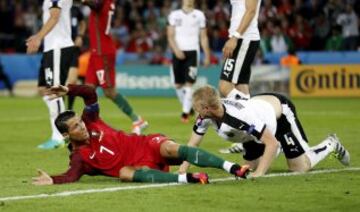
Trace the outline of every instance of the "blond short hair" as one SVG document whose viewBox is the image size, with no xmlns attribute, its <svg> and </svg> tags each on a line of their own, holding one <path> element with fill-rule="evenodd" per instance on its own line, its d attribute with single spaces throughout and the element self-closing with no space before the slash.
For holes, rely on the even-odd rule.
<svg viewBox="0 0 360 212">
<path fill-rule="evenodd" d="M 220 96 L 216 89 L 214 87 L 207 85 L 202 87 L 201 87 L 194 92 L 193 95 L 193 105 L 198 105 L 202 107 L 206 107 L 204 106 L 215 108 L 216 110 L 220 104 Z"/>
</svg>

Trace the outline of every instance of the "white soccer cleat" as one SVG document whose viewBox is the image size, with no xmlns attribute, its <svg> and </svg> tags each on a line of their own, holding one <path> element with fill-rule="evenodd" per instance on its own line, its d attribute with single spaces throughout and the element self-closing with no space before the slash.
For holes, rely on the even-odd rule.
<svg viewBox="0 0 360 212">
<path fill-rule="evenodd" d="M 240 153 L 244 152 L 244 149 L 242 143 L 234 143 L 228 148 L 219 149 L 219 152 L 224 154 L 235 153 Z"/>
<path fill-rule="evenodd" d="M 332 134 L 327 138 L 333 143 L 334 147 L 334 154 L 335 156 L 343 165 L 348 166 L 350 165 L 350 154 L 340 142 L 339 138 L 335 135 L 337 134 Z"/>
<path fill-rule="evenodd" d="M 133 122 L 132 127 L 132 133 L 134 133 L 138 135 L 141 135 L 145 129 L 149 126 L 148 122 L 144 120 L 140 117 L 138 121 Z"/>
</svg>

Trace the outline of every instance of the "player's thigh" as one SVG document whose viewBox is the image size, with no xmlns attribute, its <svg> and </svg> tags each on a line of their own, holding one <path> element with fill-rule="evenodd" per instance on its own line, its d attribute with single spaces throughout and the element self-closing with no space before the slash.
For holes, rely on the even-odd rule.
<svg viewBox="0 0 360 212">
<path fill-rule="evenodd" d="M 115 87 L 115 55 L 100 55 L 92 54 L 90 57 L 88 68 L 86 75 L 86 83 L 95 85 L 100 86 L 104 88 L 111 87 Z"/>
<path fill-rule="evenodd" d="M 256 141 L 250 141 L 243 143 L 244 152 L 246 152 L 243 155 L 243 159 L 246 161 L 252 162 L 252 164 L 249 164 L 255 166 L 256 164 L 256 167 L 252 167 L 252 168 L 256 168 L 257 166 L 257 162 L 263 154 L 265 149 L 265 145 L 261 143 L 257 143 Z"/>
<path fill-rule="evenodd" d="M 50 51 L 44 52 L 42 56 L 41 63 L 39 71 L 38 80 L 38 86 L 41 87 L 53 86 L 54 84 L 54 53 L 51 49 Z"/>
<path fill-rule="evenodd" d="M 220 78 L 222 80 L 230 82 L 235 85 L 240 84 L 248 84 L 250 79 L 251 71 L 251 65 L 255 57 L 257 50 L 259 46 L 259 41 L 251 41 L 239 39 L 236 47 L 234 50 L 232 57 L 226 59 L 222 67 Z"/>
<path fill-rule="evenodd" d="M 281 144 L 284 154 L 287 159 L 294 159 L 300 156 L 310 149 L 305 135 L 299 122 L 294 112 L 288 104 L 283 100 L 285 99 L 280 99 L 282 106 L 282 116 L 278 119 L 277 124 L 278 124 L 277 129 L 275 136 Z"/>
<path fill-rule="evenodd" d="M 195 83 L 197 78 L 198 72 L 198 63 L 199 65 L 198 56 L 198 52 L 196 51 L 185 51 L 184 53 L 186 57 L 184 63 L 185 73 L 185 80 L 186 82 L 191 84 Z"/>
<path fill-rule="evenodd" d="M 69 73 L 71 74 L 71 78 L 69 79 L 73 82 L 76 81 L 77 74 L 78 60 L 78 55 L 76 47 L 72 46 L 70 47 L 62 48 L 60 52 L 60 84 L 64 86 L 68 79 Z M 54 61 L 56 61 L 56 54 L 54 54 Z"/>
<path fill-rule="evenodd" d="M 162 142 L 160 146 L 160 153 L 162 157 L 172 159 L 178 158 L 178 152 L 180 145 L 176 143 L 175 142 L 170 140 L 165 140 L 167 141 Z"/>
<path fill-rule="evenodd" d="M 172 64 L 170 68 L 170 72 L 172 80 L 174 84 L 179 84 L 181 85 L 185 83 L 186 81 L 186 77 L 185 72 L 186 66 L 185 68 L 184 61 L 186 60 L 180 60 L 175 57 L 175 55 L 173 55 L 173 60 Z"/>
</svg>

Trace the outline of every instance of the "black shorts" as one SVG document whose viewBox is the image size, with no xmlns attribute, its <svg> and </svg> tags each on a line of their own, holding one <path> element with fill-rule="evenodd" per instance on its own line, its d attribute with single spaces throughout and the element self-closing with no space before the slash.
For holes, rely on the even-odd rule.
<svg viewBox="0 0 360 212">
<path fill-rule="evenodd" d="M 78 59 L 80 51 L 77 47 L 72 46 L 72 47 L 63 48 L 57 51 L 55 50 L 51 50 L 43 53 L 38 79 L 38 86 L 43 86 L 64 85 L 66 82 L 68 74 L 70 67 L 78 67 Z"/>
<path fill-rule="evenodd" d="M 224 80 L 236 85 L 239 84 L 249 84 L 251 73 L 251 65 L 254 59 L 259 46 L 260 41 L 249 41 L 245 42 L 243 39 L 239 39 L 236 47 L 231 58 L 227 58 L 223 64 L 221 74 L 219 79 Z"/>
<path fill-rule="evenodd" d="M 175 55 L 173 55 L 173 60 L 171 70 L 173 78 L 175 84 L 183 84 L 187 82 L 192 83 L 196 82 L 197 75 L 198 69 L 197 71 L 198 63 L 198 51 L 193 50 L 195 51 L 184 51 L 185 57 L 185 59 L 181 60 L 177 59 Z"/>
<path fill-rule="evenodd" d="M 281 103 L 283 111 L 281 117 L 277 121 L 277 129 L 275 135 L 276 139 L 279 141 L 286 158 L 289 159 L 295 158 L 301 155 L 307 151 L 309 147 L 308 144 L 308 140 L 301 124 L 298 118 L 296 113 L 296 109 L 293 103 L 286 97 L 282 95 L 273 93 L 261 93 L 260 95 L 271 95 L 277 97 Z M 265 145 L 254 141 L 250 141 L 243 144 L 245 152 L 243 156 L 244 159 L 249 161 L 257 159 L 263 155 Z"/>
</svg>

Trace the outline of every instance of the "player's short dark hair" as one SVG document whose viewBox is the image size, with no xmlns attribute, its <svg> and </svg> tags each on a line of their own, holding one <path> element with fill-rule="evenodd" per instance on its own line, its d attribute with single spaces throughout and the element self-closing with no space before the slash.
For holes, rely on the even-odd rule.
<svg viewBox="0 0 360 212">
<path fill-rule="evenodd" d="M 70 110 L 68 110 L 59 114 L 55 120 L 55 124 L 57 128 L 61 134 L 68 132 L 68 127 L 66 123 L 66 121 L 75 116 L 75 112 Z"/>
</svg>

